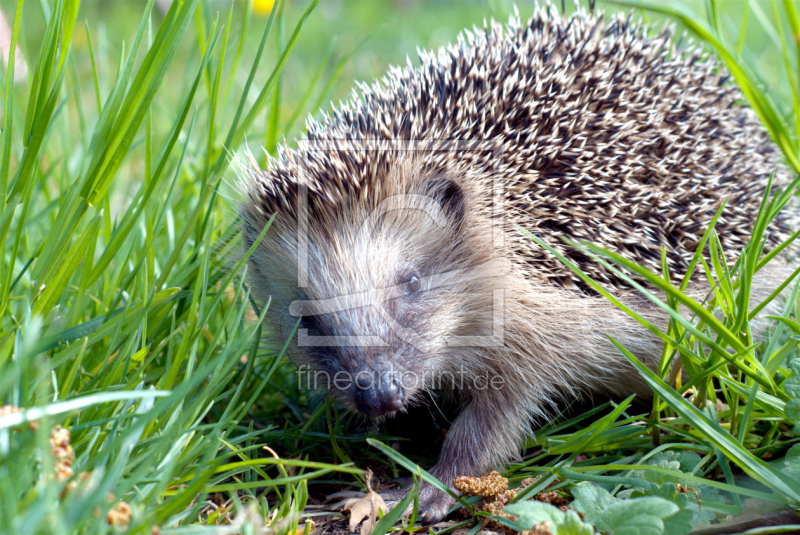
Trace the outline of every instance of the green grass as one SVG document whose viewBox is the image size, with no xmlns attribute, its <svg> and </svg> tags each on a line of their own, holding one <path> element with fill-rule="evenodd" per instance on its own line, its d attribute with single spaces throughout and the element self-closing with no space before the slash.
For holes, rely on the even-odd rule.
<svg viewBox="0 0 800 535">
<path fill-rule="evenodd" d="M 387 445 L 399 440 L 388 428 L 367 430 L 332 406 L 296 388 L 292 364 L 255 344 L 263 336 L 280 336 L 256 320 L 265 311 L 250 299 L 239 254 L 230 155 L 250 144 L 273 152 L 284 134 L 289 140 L 302 128 L 305 114 L 347 94 L 353 80 L 382 75 L 388 63 L 402 63 L 416 45 L 433 46 L 452 40 L 456 32 L 491 15 L 503 20 L 511 8 L 501 1 L 465 7 L 414 4 L 399 12 L 377 2 L 338 8 L 297 0 L 284 9 L 255 15 L 250 4 L 183 0 L 163 16 L 149 3 L 25 2 L 1 4 L 14 26 L 14 46 L 23 46 L 29 69 L 26 83 L 13 84 L 13 61 L 2 75 L 3 117 L 0 162 L 0 405 L 21 409 L 0 413 L 0 533 L 149 533 L 157 525 L 161 533 L 248 532 L 267 525 L 277 533 L 308 533 L 324 496 L 347 487 L 364 488 L 366 467 L 385 479 L 409 475 L 439 484 L 418 467 L 432 464 L 438 443 L 402 456 Z M 800 505 L 800 458 L 790 449 L 800 438 L 800 388 L 798 279 L 786 281 L 787 303 L 764 342 L 753 341 L 750 325 L 761 309 L 748 313 L 750 280 L 772 257 L 761 250 L 770 221 L 794 193 L 789 189 L 765 201 L 746 251 L 722 251 L 713 228 L 709 228 L 692 268 L 712 282 L 716 291 L 701 303 L 693 300 L 664 273 L 650 273 L 614 253 L 589 244 L 575 244 L 611 269 L 625 269 L 650 283 L 639 290 L 672 317 L 666 332 L 649 325 L 666 343 L 658 373 L 650 372 L 620 346 L 657 394 L 644 409 L 630 399 L 606 402 L 580 413 L 570 410 L 528 439 L 526 460 L 506 467 L 512 486 L 533 475 L 544 476 L 516 497 L 518 504 L 546 487 L 577 498 L 576 508 L 585 507 L 581 492 L 605 492 L 623 523 L 636 500 L 656 497 L 678 505 L 646 521 L 682 534 L 691 523 L 715 522 L 745 510 L 749 499 L 777 505 Z M 653 19 L 668 15 L 695 32 L 723 59 L 795 171 L 800 171 L 798 49 L 792 36 L 800 33 L 799 7 L 794 2 L 661 4 L 618 0 Z M 51 433 L 58 425 L 69 430 L 74 459 L 68 471 L 51 452 Z M 675 490 L 675 483 L 698 489 L 705 517 Z M 375 526 L 380 533 L 405 525 L 396 509 Z M 488 513 L 478 512 L 454 526 L 476 528 Z M 127 516 L 126 503 L 131 513 L 117 528 L 108 524 L 109 509 Z M 678 307 L 693 314 L 691 321 L 677 313 Z"/>
<path fill-rule="evenodd" d="M 217 186 L 230 161 L 226 148 L 238 147 L 263 110 L 307 16 L 289 22 L 297 28 L 285 39 L 279 59 L 267 68 L 254 59 L 250 72 L 268 70 L 265 83 L 235 88 L 229 65 L 241 62 L 241 46 L 230 35 L 233 17 L 250 17 L 248 8 L 213 15 L 196 1 L 176 3 L 162 20 L 143 4 L 141 22 L 132 42 L 121 52 L 118 71 L 81 79 L 69 44 L 78 31 L 90 42 L 92 30 L 76 24 L 77 2 L 59 2 L 39 15 L 49 19 L 38 57 L 30 57 L 32 72 L 28 88 L 6 83 L 0 197 L 0 398 L 4 404 L 28 410 L 0 418 L 1 532 L 6 533 L 70 533 L 107 531 L 106 512 L 119 498 L 131 504 L 130 532 L 148 532 L 152 526 L 171 526 L 206 519 L 206 495 L 244 487 L 263 499 L 264 487 L 277 488 L 268 473 L 288 469 L 258 455 L 261 445 L 269 443 L 273 426 L 255 428 L 245 417 L 281 363 L 281 355 L 258 355 L 259 322 L 245 321 L 245 314 L 258 314 L 242 281 L 242 263 L 230 265 L 236 227 L 229 206 L 221 203 Z M 158 105 L 166 73 L 179 67 L 174 58 L 192 23 L 206 29 L 195 41 L 197 61 L 181 67 L 190 74 L 180 92 L 180 105 L 166 111 Z M 77 488 L 65 491 L 68 482 L 56 479 L 47 441 L 55 423 L 70 429 Z M 282 518 L 297 526 L 307 484 L 297 477 L 282 488 Z M 359 472 L 353 468 L 315 463 L 295 463 L 290 471 Z M 123 165 L 140 177 L 126 188 L 115 185 Z M 262 49 L 274 28 L 287 22 L 274 12 L 263 30 Z M 105 66 L 87 46 L 91 66 Z M 35 429 L 18 425 L 18 419 L 39 421 Z M 18 3 L 14 28 L 19 31 L 22 2 Z"/>
</svg>

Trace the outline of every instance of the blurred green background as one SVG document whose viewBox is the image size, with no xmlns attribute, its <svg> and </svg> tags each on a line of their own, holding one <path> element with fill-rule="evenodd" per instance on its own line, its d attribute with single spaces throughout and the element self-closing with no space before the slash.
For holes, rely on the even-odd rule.
<svg viewBox="0 0 800 535">
<path fill-rule="evenodd" d="M 278 121 L 279 129 L 290 143 L 302 128 L 308 113 L 329 110 L 331 106 L 350 95 L 355 81 L 371 81 L 382 76 L 390 65 L 405 65 L 408 57 L 417 64 L 417 48 L 433 49 L 454 41 L 462 30 L 492 19 L 506 22 L 516 5 L 522 20 L 530 17 L 537 4 L 531 1 L 489 0 L 322 0 L 306 22 L 281 77 Z M 67 84 L 91 84 L 91 64 L 87 46 L 86 27 L 90 32 L 97 57 L 101 98 L 105 98 L 111 89 L 102 84 L 114 76 L 103 76 L 103 71 L 116 72 L 125 42 L 130 43 L 146 3 L 142 0 L 88 0 L 81 3 L 73 45 L 76 69 Z M 746 17 L 746 40 L 740 50 L 746 64 L 757 66 L 757 76 L 785 115 L 791 113 L 791 96 L 781 53 L 779 29 L 775 27 L 772 4 L 767 0 L 750 2 Z M 230 46 L 235 47 L 243 30 L 245 34 L 235 79 L 239 87 L 229 88 L 226 94 L 229 99 L 243 87 L 269 15 L 273 0 L 208 0 L 205 4 L 206 20 L 212 20 L 218 14 L 222 23 L 233 5 L 233 26 L 229 38 Z M 155 102 L 154 133 L 162 135 L 172 120 L 199 61 L 197 35 L 208 33 L 198 17 L 185 39 Z M 711 13 L 711 4 L 702 0 L 682 0 L 676 2 L 708 18 L 716 16 L 722 30 L 733 42 L 737 42 L 745 11 L 744 0 L 726 0 L 715 3 L 717 12 Z M 273 32 L 250 96 L 253 101 L 278 57 L 278 39 L 285 41 L 309 3 L 301 0 L 286 0 L 286 11 L 281 32 Z M 23 14 L 21 48 L 29 63 L 35 60 L 48 16 L 45 3 L 31 1 Z M 261 122 L 256 124 L 248 140 L 251 151 L 270 144 L 265 135 L 269 106 Z M 608 2 L 598 2 L 596 7 L 609 13 L 633 10 Z M 168 0 L 158 0 L 152 27 L 156 31 Z M 660 28 L 663 22 L 658 16 L 635 10 L 634 17 L 648 20 Z M 14 2 L 3 0 L 0 4 L 8 20 L 14 14 Z M 297 109 L 318 73 L 317 83 L 302 109 Z M 574 10 L 574 2 L 564 2 L 568 12 Z M 97 109 L 94 102 L 85 102 L 87 110 Z M 245 23 L 245 12 L 252 10 L 252 17 Z M 86 98 L 91 98 L 92 91 L 79 91 Z M 88 113 L 85 121 L 92 123 L 96 117 Z M 783 32 L 792 33 L 786 22 Z M 684 30 L 676 23 L 676 31 L 680 34 Z"/>
</svg>

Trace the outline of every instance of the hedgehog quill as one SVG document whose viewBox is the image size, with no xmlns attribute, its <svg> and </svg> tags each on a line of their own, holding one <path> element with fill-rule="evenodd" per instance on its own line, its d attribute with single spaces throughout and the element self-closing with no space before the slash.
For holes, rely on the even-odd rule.
<svg viewBox="0 0 800 535">
<path fill-rule="evenodd" d="M 250 247 L 273 215 L 275 221 L 249 260 L 248 277 L 257 299 L 271 300 L 267 322 L 288 332 L 301 323 L 288 352 L 301 367 L 327 379 L 322 387 L 342 405 L 369 418 L 390 417 L 422 402 L 433 391 L 452 392 L 463 407 L 447 434 L 432 474 L 451 487 L 455 476 L 479 476 L 516 457 L 522 440 L 551 413 L 558 400 L 583 393 L 599 396 L 650 395 L 644 381 L 606 337 L 611 335 L 650 367 L 657 366 L 662 349 L 660 340 L 585 284 L 564 265 L 518 230 L 523 228 L 547 242 L 644 317 L 663 329 L 668 321 L 654 304 L 637 296 L 629 284 L 561 240 L 595 241 L 660 273 L 663 245 L 673 277 L 683 277 L 703 233 L 724 200 L 731 199 L 715 226 L 725 250 L 740 250 L 746 243 L 772 172 L 774 188 L 789 182 L 778 151 L 721 66 L 699 50 L 673 41 L 668 30 L 657 32 L 620 15 L 604 22 L 602 15 L 581 11 L 566 18 L 547 4 L 525 24 L 515 15 L 507 25 L 493 24 L 461 35 L 456 43 L 435 52 L 420 52 L 420 65 L 392 68 L 384 79 L 367 86 L 320 121 L 311 120 L 296 149 L 286 148 L 261 171 L 252 160 L 245 171 L 246 198 L 240 208 L 245 244 Z M 441 520 L 454 500 L 432 486 L 422 487 L 419 505 L 426 523 Z M 754 280 L 754 301 L 777 287 L 786 260 L 779 257 Z M 786 238 L 792 212 L 787 209 L 772 223 L 767 248 Z M 699 296 L 709 290 L 697 281 L 688 290 Z"/>
</svg>

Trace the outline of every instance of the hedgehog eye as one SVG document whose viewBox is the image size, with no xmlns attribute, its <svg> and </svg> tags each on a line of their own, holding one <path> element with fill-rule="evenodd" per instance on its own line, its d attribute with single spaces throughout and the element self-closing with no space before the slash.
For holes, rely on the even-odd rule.
<svg viewBox="0 0 800 535">
<path fill-rule="evenodd" d="M 406 290 L 408 294 L 414 293 L 420 290 L 421 286 L 421 280 L 415 275 L 411 275 L 406 283 Z"/>
</svg>

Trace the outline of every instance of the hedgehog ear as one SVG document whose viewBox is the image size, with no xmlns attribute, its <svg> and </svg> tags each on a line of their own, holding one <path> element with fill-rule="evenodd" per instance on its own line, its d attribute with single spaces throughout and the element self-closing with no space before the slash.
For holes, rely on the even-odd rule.
<svg viewBox="0 0 800 535">
<path fill-rule="evenodd" d="M 436 178 L 429 181 L 427 190 L 428 194 L 439 202 L 441 207 L 450 219 L 455 221 L 456 224 L 460 224 L 464 217 L 466 210 L 466 200 L 464 192 L 461 186 L 452 180 L 444 178 Z"/>
</svg>

